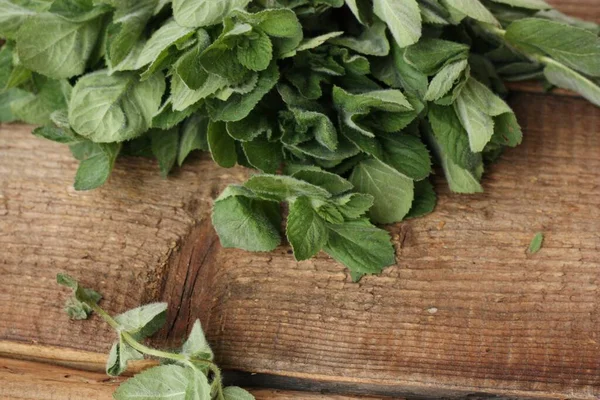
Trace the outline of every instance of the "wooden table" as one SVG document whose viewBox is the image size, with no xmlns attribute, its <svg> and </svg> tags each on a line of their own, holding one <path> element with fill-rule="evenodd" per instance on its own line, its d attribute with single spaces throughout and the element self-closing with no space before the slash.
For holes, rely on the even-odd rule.
<svg viewBox="0 0 600 400">
<path fill-rule="evenodd" d="M 69 321 L 62 309 L 67 292 L 55 285 L 55 273 L 67 272 L 104 295 L 103 305 L 113 314 L 146 302 L 160 300 L 170 302 L 167 326 L 153 341 L 159 345 L 179 345 L 196 318 L 200 318 L 219 361 L 233 383 L 266 388 L 253 391 L 258 399 L 355 399 L 364 394 L 375 398 L 492 396 L 597 399 L 600 393 L 600 110 L 576 97 L 561 94 L 547 95 L 528 90 L 513 94 L 510 100 L 525 131 L 524 144 L 508 152 L 484 175 L 485 194 L 470 196 L 450 194 L 441 178 L 436 184 L 440 197 L 436 211 L 427 217 L 389 226 L 397 252 L 397 265 L 354 284 L 344 268 L 323 254 L 310 261 L 294 262 L 289 246 L 261 254 L 221 248 L 208 218 L 212 201 L 227 184 L 243 180 L 248 172 L 241 168 L 226 170 L 215 167 L 205 156 L 197 159 L 166 180 L 160 179 L 155 162 L 139 159 L 121 159 L 107 187 L 91 192 L 75 192 L 71 186 L 76 164 L 65 147 L 32 137 L 29 125 L 2 125 L 0 129 L 0 399 L 109 399 L 118 381 L 103 374 L 106 354 L 114 337 L 109 328 L 96 317 L 84 322 Z M 557 2 L 564 11 L 600 21 L 599 0 Z M 536 231 L 546 232 L 545 247 L 536 255 L 525 254 L 529 242 Z"/>
</svg>

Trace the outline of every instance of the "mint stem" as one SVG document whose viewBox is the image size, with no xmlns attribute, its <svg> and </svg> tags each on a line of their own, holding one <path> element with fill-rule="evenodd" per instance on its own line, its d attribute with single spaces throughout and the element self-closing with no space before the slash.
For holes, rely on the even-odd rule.
<svg viewBox="0 0 600 400">
<path fill-rule="evenodd" d="M 196 368 L 194 363 L 206 365 L 210 369 L 214 376 L 211 386 L 212 390 L 217 389 L 217 400 L 224 400 L 224 396 L 222 388 L 222 377 L 221 372 L 216 364 L 208 360 L 196 358 L 191 358 L 185 355 L 158 350 L 147 346 L 139 342 L 132 336 L 129 333 L 121 331 L 121 327 L 117 321 L 96 303 L 92 302 L 86 302 L 100 317 L 119 333 L 125 342 L 133 348 L 143 354 L 164 359 L 168 359 L 185 363 L 192 368 Z"/>
</svg>

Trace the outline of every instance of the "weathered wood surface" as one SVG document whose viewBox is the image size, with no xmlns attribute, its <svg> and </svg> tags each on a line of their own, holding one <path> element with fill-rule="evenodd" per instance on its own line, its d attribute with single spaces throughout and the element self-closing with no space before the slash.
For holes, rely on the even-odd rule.
<svg viewBox="0 0 600 400">
<path fill-rule="evenodd" d="M 195 318 L 200 318 L 224 368 L 265 374 L 263 381 L 289 379 L 289 387 L 330 388 L 342 392 L 397 394 L 454 395 L 479 392 L 515 396 L 592 399 L 600 395 L 600 132 L 600 110 L 577 98 L 518 94 L 511 101 L 527 134 L 523 146 L 507 152 L 485 175 L 485 194 L 474 196 L 451 195 L 439 179 L 440 203 L 432 216 L 389 227 L 398 251 L 397 265 L 378 277 L 367 278 L 353 285 L 343 268 L 323 254 L 313 261 L 296 263 L 285 246 L 270 254 L 254 254 L 233 250 L 222 250 L 207 218 L 212 201 L 226 184 L 244 179 L 245 169 L 220 170 L 205 158 L 195 160 L 167 181 L 159 178 L 155 163 L 137 158 L 120 161 L 108 187 L 89 193 L 76 193 L 71 186 L 76 164 L 64 147 L 31 137 L 29 126 L 0 125 L 0 356 L 34 359 L 94 371 L 80 375 L 102 383 L 101 366 L 114 335 L 97 317 L 85 322 L 70 322 L 61 310 L 66 293 L 54 284 L 55 273 L 67 271 L 106 295 L 105 308 L 114 313 L 157 298 L 170 302 L 169 324 L 159 340 L 179 343 Z M 598 0 L 562 1 L 561 10 L 600 21 Z M 27 388 L 29 377 L 19 380 L 0 368 L 0 398 L 20 399 L 10 390 Z M 543 250 L 532 257 L 524 253 L 530 239 L 539 229 L 547 234 Z M 51 378 L 37 393 L 52 393 L 53 399 L 74 398 L 65 391 L 69 385 L 55 386 Z M 312 398 L 305 394 L 277 394 L 281 398 Z M 94 384 L 89 399 L 96 389 L 112 390 L 110 385 Z"/>
</svg>

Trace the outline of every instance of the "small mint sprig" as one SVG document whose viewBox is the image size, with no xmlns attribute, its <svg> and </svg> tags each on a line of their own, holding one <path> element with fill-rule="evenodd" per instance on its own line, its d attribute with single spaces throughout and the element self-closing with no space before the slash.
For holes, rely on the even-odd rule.
<svg viewBox="0 0 600 400">
<path fill-rule="evenodd" d="M 94 311 L 117 332 L 118 338 L 111 349 L 107 363 L 106 370 L 109 375 L 121 375 L 127 368 L 128 362 L 149 356 L 157 358 L 161 361 L 161 365 L 147 369 L 122 383 L 112 396 L 118 400 L 126 400 L 140 398 L 188 400 L 253 400 L 255 397 L 240 387 L 223 387 L 221 371 L 213 361 L 214 355 L 207 342 L 198 319 L 194 324 L 191 333 L 179 352 L 170 352 L 147 347 L 142 341 L 156 332 L 165 323 L 167 303 L 153 303 L 142 306 L 113 317 L 98 305 L 101 296 L 95 291 L 81 287 L 75 279 L 65 274 L 57 274 L 57 283 L 73 289 L 73 294 L 67 301 L 67 311 L 70 317 L 76 319 L 85 319 Z"/>
</svg>

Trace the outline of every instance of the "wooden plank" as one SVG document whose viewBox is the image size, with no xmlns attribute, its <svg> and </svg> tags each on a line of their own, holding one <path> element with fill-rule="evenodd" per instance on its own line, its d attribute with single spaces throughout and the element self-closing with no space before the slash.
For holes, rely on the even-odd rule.
<svg viewBox="0 0 600 400">
<path fill-rule="evenodd" d="M 107 400 L 112 399 L 112 393 L 124 379 L 109 377 L 102 373 L 85 371 L 47 364 L 13 359 L 0 358 L 0 400 L 79 400 L 83 399 L 92 400 Z M 251 389 L 257 400 L 368 400 L 374 397 L 355 396 L 329 395 L 323 394 L 265 389 Z"/>
</svg>

